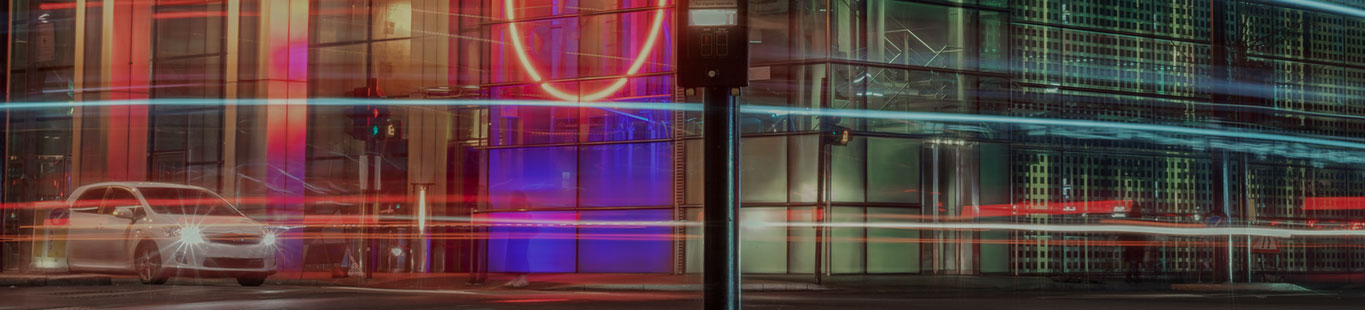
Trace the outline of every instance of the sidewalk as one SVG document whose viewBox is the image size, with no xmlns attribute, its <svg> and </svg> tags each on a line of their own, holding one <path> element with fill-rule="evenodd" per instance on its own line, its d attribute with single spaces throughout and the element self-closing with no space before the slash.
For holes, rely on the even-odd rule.
<svg viewBox="0 0 1365 310">
<path fill-rule="evenodd" d="M 1014 276 L 902 275 L 861 275 L 828 277 L 817 285 L 812 275 L 745 275 L 741 287 L 747 291 L 809 291 L 879 289 L 924 292 L 994 292 L 1017 291 L 1167 291 L 1172 289 L 1170 282 L 1154 282 L 1134 284 L 1121 281 L 1077 281 L 1044 277 Z M 534 274 L 529 277 L 531 285 L 523 290 L 655 291 L 701 291 L 703 278 L 698 274 L 681 275 L 636 274 Z M 326 279 L 324 273 L 278 274 L 270 279 L 268 283 L 280 285 L 335 286 L 359 286 L 377 288 L 404 289 L 499 290 L 516 290 L 500 286 L 512 278 L 508 275 L 491 275 L 484 285 L 467 286 L 468 274 L 376 274 L 374 279 L 343 278 L 339 279 Z"/>
<path fill-rule="evenodd" d="M 1063 277 L 1020 276 L 912 275 L 845 275 L 827 277 L 818 285 L 812 275 L 744 275 L 742 286 L 744 291 L 806 291 L 851 290 L 903 291 L 925 294 L 956 294 L 1020 292 L 1155 291 L 1255 291 L 1306 292 L 1311 290 L 1298 285 L 1286 283 L 1251 283 L 1223 284 L 1175 283 L 1164 281 L 1150 281 L 1139 283 L 1129 283 L 1116 279 Z M 483 285 L 467 285 L 468 275 L 457 273 L 377 273 L 370 280 L 356 277 L 332 278 L 329 272 L 282 272 L 267 279 L 267 285 L 364 287 L 368 288 L 436 290 L 509 290 L 571 291 L 702 291 L 702 277 L 698 274 L 679 275 L 663 274 L 534 274 L 529 276 L 530 286 L 523 288 L 502 287 L 513 276 L 502 274 L 491 274 Z M 0 286 L 110 285 L 115 283 L 136 283 L 135 279 L 124 276 L 77 274 L 0 274 Z"/>
<path fill-rule="evenodd" d="M 102 275 L 80 274 L 0 274 L 0 286 L 7 287 L 55 286 L 79 286 L 102 285 L 111 285 L 113 277 Z"/>
</svg>

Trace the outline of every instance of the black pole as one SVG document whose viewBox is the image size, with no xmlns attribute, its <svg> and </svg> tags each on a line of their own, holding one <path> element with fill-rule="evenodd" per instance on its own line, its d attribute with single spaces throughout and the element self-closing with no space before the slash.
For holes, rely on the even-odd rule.
<svg viewBox="0 0 1365 310">
<path fill-rule="evenodd" d="M 831 147 L 822 130 L 818 145 L 820 149 L 817 161 L 817 205 L 811 220 L 815 223 L 815 250 L 814 265 L 815 285 L 823 284 L 824 269 L 825 238 L 824 219 L 828 211 L 828 201 L 830 200 L 829 171 Z M 825 119 L 820 119 L 821 130 L 829 125 Z"/>
<path fill-rule="evenodd" d="M 740 309 L 740 289 L 738 213 L 739 199 L 738 174 L 739 168 L 738 107 L 730 93 L 733 88 L 711 87 L 705 89 L 704 116 L 704 157 L 705 183 L 704 212 L 704 296 L 705 310 Z"/>
</svg>

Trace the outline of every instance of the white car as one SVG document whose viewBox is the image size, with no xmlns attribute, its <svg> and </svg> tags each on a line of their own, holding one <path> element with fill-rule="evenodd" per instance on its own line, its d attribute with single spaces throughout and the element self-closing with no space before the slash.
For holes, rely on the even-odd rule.
<svg viewBox="0 0 1365 310">
<path fill-rule="evenodd" d="M 220 277 L 236 278 L 239 284 L 246 286 L 260 286 L 270 274 L 275 273 L 275 234 L 262 224 L 246 217 L 219 195 L 200 187 L 163 183 L 139 182 L 111 182 L 83 186 L 74 190 L 68 201 L 70 211 L 68 251 L 68 266 L 74 272 L 135 273 L 143 284 L 164 284 L 171 276 Z"/>
</svg>

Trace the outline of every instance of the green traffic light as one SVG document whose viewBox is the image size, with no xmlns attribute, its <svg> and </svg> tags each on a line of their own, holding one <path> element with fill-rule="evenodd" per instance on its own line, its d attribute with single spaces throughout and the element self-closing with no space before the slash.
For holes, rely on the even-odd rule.
<svg viewBox="0 0 1365 310">
<path fill-rule="evenodd" d="M 372 135 L 377 136 L 379 133 L 379 128 L 377 125 L 373 125 L 375 126 L 372 126 Z"/>
</svg>

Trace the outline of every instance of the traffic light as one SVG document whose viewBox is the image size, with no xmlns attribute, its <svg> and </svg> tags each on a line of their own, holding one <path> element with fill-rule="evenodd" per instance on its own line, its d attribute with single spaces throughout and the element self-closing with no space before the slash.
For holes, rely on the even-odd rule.
<svg viewBox="0 0 1365 310">
<path fill-rule="evenodd" d="M 401 121 L 392 119 L 387 106 L 377 105 L 358 105 L 351 108 L 347 115 L 351 122 L 348 132 L 356 140 L 401 139 L 403 133 L 402 130 Z"/>
<path fill-rule="evenodd" d="M 838 125 L 840 119 L 836 117 L 821 117 L 819 121 L 820 135 L 823 140 L 831 145 L 840 146 L 846 145 L 851 141 L 852 135 L 852 131 L 848 128 Z"/>
<path fill-rule="evenodd" d="M 395 139 L 401 137 L 401 123 L 390 118 L 390 113 L 387 106 L 380 104 L 368 105 L 354 105 L 346 115 L 352 121 L 347 131 L 354 139 L 361 140 Z M 347 93 L 348 97 L 354 98 L 377 99 L 385 98 L 383 91 L 378 86 L 377 79 L 370 79 L 365 87 L 357 88 Z"/>
</svg>

